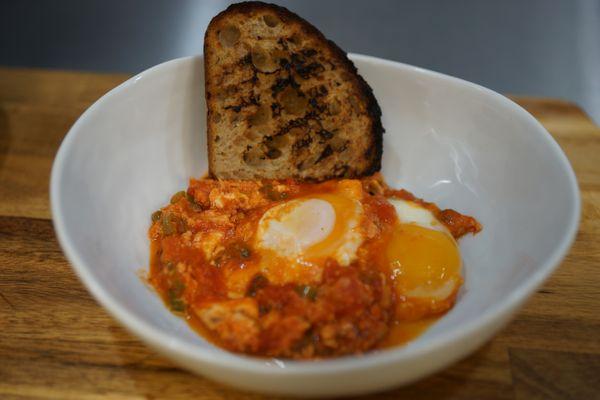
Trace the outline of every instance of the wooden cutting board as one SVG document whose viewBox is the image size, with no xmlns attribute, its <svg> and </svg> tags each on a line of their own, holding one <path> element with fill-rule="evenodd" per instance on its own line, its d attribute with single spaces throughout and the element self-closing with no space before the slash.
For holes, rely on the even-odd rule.
<svg viewBox="0 0 600 400">
<path fill-rule="evenodd" d="M 148 348 L 118 325 L 90 296 L 75 276 L 57 244 L 50 218 L 48 191 L 50 168 L 60 142 L 77 117 L 93 102 L 129 76 L 0 68 L 0 398 L 89 399 L 140 398 L 257 399 L 263 396 L 239 392 L 180 369 Z M 534 115 L 555 137 L 573 164 L 579 181 L 583 202 L 582 222 L 575 244 L 563 264 L 519 313 L 512 323 L 481 349 L 466 359 L 439 373 L 407 387 L 375 395 L 369 398 L 444 399 L 517 399 L 553 398 L 598 399 L 600 394 L 600 129 L 574 104 L 552 99 L 514 97 L 516 101 Z"/>
</svg>

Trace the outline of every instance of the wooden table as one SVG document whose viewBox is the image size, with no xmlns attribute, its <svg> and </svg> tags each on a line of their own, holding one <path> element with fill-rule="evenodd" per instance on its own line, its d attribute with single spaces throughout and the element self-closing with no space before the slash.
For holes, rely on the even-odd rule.
<svg viewBox="0 0 600 400">
<path fill-rule="evenodd" d="M 129 334 L 100 308 L 77 279 L 58 246 L 51 223 L 48 198 L 48 183 L 52 160 L 63 137 L 76 118 L 97 98 L 124 80 L 128 76 L 0 68 L 0 398 L 50 398 L 54 399 L 155 398 L 243 399 L 263 397 L 233 390 L 182 370 L 155 353 Z M 577 106 L 564 101 L 518 97 L 514 99 L 539 119 L 558 141 L 573 164 L 579 180 L 583 201 L 582 223 L 572 250 L 558 270 L 534 296 L 508 327 L 476 353 L 442 372 L 410 386 L 372 396 L 378 398 L 432 399 L 508 399 L 561 398 L 600 399 L 600 130 Z"/>
</svg>

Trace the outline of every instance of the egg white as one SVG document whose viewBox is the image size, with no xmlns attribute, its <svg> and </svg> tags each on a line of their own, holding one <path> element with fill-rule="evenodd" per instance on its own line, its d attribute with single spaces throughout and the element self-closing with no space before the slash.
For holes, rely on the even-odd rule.
<svg viewBox="0 0 600 400">
<path fill-rule="evenodd" d="M 278 257 L 285 258 L 291 263 L 305 265 L 329 258 L 336 260 L 341 266 L 347 266 L 356 259 L 356 253 L 363 240 L 363 236 L 360 226 L 363 211 L 362 204 L 357 200 L 342 193 L 334 193 L 305 198 L 291 200 L 273 207 L 266 212 L 259 221 L 257 232 L 257 245 L 259 249 L 268 250 L 275 253 Z"/>
<path fill-rule="evenodd" d="M 387 199 L 395 208 L 397 216 L 401 223 L 408 224 L 416 224 L 425 228 L 441 231 L 449 234 L 448 228 L 438 220 L 434 216 L 429 210 L 416 202 L 398 199 Z"/>
<path fill-rule="evenodd" d="M 281 256 L 291 258 L 299 256 L 310 247 L 326 239 L 332 233 L 336 219 L 335 209 L 329 202 L 315 198 L 310 199 L 294 200 L 281 204 L 270 209 L 264 214 L 259 223 L 258 231 L 259 243 L 262 248 L 273 250 Z"/>
</svg>

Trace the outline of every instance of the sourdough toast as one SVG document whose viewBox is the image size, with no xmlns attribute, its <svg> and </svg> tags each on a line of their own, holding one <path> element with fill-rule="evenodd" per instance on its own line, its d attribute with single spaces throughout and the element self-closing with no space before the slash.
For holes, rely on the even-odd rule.
<svg viewBox="0 0 600 400">
<path fill-rule="evenodd" d="M 277 179 L 292 178 L 317 181 L 334 178 L 352 178 L 370 175 L 380 169 L 382 152 L 382 136 L 381 111 L 372 91 L 343 51 L 308 22 L 284 8 L 260 2 L 246 2 L 232 5 L 213 19 L 207 29 L 204 42 L 205 82 L 206 89 L 209 166 L 211 176 L 222 179 Z"/>
</svg>

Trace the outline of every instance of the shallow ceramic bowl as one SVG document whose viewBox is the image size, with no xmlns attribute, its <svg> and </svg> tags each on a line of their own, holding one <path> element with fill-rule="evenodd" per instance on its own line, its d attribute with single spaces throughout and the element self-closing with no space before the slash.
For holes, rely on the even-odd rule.
<svg viewBox="0 0 600 400">
<path fill-rule="evenodd" d="M 453 208 L 478 218 L 485 228 L 479 235 L 461 240 L 466 282 L 455 307 L 419 338 L 400 348 L 318 362 L 299 362 L 245 357 L 218 349 L 193 332 L 183 320 L 170 313 L 156 294 L 138 276 L 149 263 L 148 232 L 151 212 L 166 204 L 171 194 L 187 187 L 188 178 L 202 176 L 207 170 L 202 57 L 183 58 L 164 63 L 137 75 L 102 97 L 79 118 L 64 140 L 54 162 L 51 180 L 51 201 L 55 228 L 61 245 L 72 266 L 94 297 L 121 323 L 150 346 L 187 369 L 239 388 L 263 392 L 308 396 L 359 394 L 405 384 L 444 368 L 475 350 L 496 333 L 561 262 L 574 238 L 578 226 L 580 203 L 576 179 L 567 158 L 545 129 L 522 108 L 497 93 L 465 81 L 407 65 L 354 54 L 352 58 L 373 89 L 383 111 L 384 137 L 383 174 L 391 186 L 405 188 L 445 208 Z"/>
</svg>

